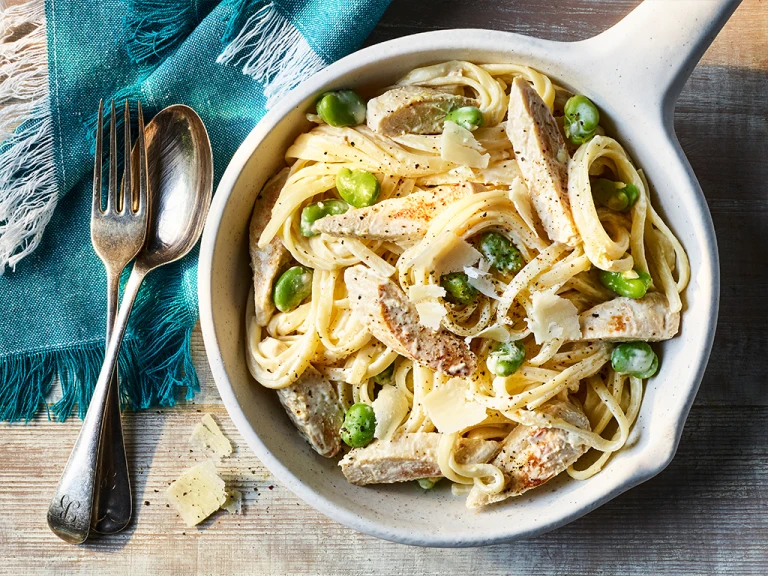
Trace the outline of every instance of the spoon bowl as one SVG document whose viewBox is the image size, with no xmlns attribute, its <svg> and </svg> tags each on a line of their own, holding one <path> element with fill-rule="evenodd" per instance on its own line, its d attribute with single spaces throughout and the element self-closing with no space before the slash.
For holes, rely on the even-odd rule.
<svg viewBox="0 0 768 576">
<path fill-rule="evenodd" d="M 208 135 L 201 119 L 193 109 L 184 105 L 172 105 L 159 112 L 147 126 L 145 130 L 150 198 L 150 217 L 146 241 L 135 262 L 147 270 L 175 261 L 184 256 L 196 243 L 202 231 L 211 199 L 213 175 L 213 164 L 212 151 Z M 138 162 L 133 164 L 138 171 Z"/>
</svg>

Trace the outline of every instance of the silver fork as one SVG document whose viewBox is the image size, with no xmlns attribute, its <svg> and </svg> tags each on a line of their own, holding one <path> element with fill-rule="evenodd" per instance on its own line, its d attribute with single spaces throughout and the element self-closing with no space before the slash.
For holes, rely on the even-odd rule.
<svg viewBox="0 0 768 576">
<path fill-rule="evenodd" d="M 132 500 L 130 482 L 121 426 L 117 374 L 116 370 L 105 386 L 96 387 L 79 435 L 48 510 L 48 523 L 53 532 L 66 541 L 79 544 L 87 539 L 92 524 L 95 531 L 103 533 L 116 532 L 126 527 L 132 515 Z M 127 264 L 133 259 L 144 244 L 148 219 L 148 188 L 143 116 L 140 102 L 138 108 L 137 162 L 138 190 L 136 194 L 132 185 L 130 113 L 126 100 L 124 137 L 125 159 L 122 190 L 117 189 L 117 147 L 115 106 L 113 100 L 111 108 L 109 176 L 106 209 L 101 208 L 102 171 L 103 101 L 99 107 L 91 221 L 91 238 L 94 249 L 105 265 L 107 276 L 107 341 L 111 334 L 117 309 L 120 275 Z"/>
</svg>

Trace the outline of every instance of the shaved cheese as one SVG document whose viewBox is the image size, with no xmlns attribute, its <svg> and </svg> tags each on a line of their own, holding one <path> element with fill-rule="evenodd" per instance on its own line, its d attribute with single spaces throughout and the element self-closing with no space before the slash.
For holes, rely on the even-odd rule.
<svg viewBox="0 0 768 576">
<path fill-rule="evenodd" d="M 532 295 L 532 307 L 531 316 L 526 320 L 534 336 L 536 343 L 540 344 L 558 339 L 567 340 L 577 340 L 582 336 L 579 324 L 578 311 L 572 302 L 556 295 L 550 291 L 548 292 L 537 292 Z"/>
<path fill-rule="evenodd" d="M 436 263 L 435 268 L 441 273 L 445 273 L 463 271 L 465 267 L 472 266 L 478 262 L 482 256 L 480 252 L 463 240 L 459 240 L 451 249 L 442 255 Z"/>
<path fill-rule="evenodd" d="M 231 443 L 222 432 L 213 418 L 210 414 L 205 414 L 200 422 L 195 426 L 189 439 L 191 444 L 198 448 L 209 452 L 218 457 L 223 457 L 230 456 L 233 451 Z"/>
<path fill-rule="evenodd" d="M 466 399 L 469 388 L 468 381 L 461 378 L 451 378 L 446 384 L 439 387 L 425 396 L 423 400 L 424 409 L 432 422 L 441 433 L 451 433 L 458 432 L 481 422 L 487 417 L 486 408 L 479 403 Z"/>
<path fill-rule="evenodd" d="M 174 505 L 183 520 L 188 527 L 195 526 L 219 509 L 227 500 L 224 481 L 217 474 L 215 465 L 211 460 L 197 465 L 186 471 L 166 489 L 166 494 L 170 503 Z"/>
<path fill-rule="evenodd" d="M 455 123 L 450 121 L 445 121 L 441 141 L 441 158 L 457 164 L 469 166 L 473 168 L 487 168 L 490 160 L 490 154 L 487 153 L 483 154 L 485 150 L 480 143 L 476 140 L 471 132 Z"/>
<path fill-rule="evenodd" d="M 422 300 L 415 304 L 416 309 L 419 316 L 419 323 L 423 326 L 437 331 L 441 325 L 442 319 L 446 316 L 447 312 L 446 308 L 441 303 L 431 300 Z"/>
<path fill-rule="evenodd" d="M 491 298 L 498 300 L 499 298 L 490 274 L 478 268 L 470 267 L 464 267 L 464 271 L 468 278 L 468 283 L 481 293 Z"/>
<path fill-rule="evenodd" d="M 482 255 L 475 248 L 451 231 L 445 231 L 432 241 L 428 243 L 427 247 L 415 256 L 412 261 L 412 266 L 427 268 L 441 274 L 459 271 L 463 271 L 464 267 L 472 266 L 478 262 Z"/>
<path fill-rule="evenodd" d="M 408 291 L 409 295 L 409 299 L 413 302 L 417 302 L 429 298 L 438 298 L 443 297 L 447 294 L 445 290 L 442 286 L 431 284 L 433 285 L 416 285 L 410 286 Z"/>
<path fill-rule="evenodd" d="M 374 437 L 382 440 L 389 440 L 407 415 L 409 407 L 408 402 L 404 394 L 397 387 L 390 385 L 385 385 L 379 393 L 377 397 L 372 404 L 376 420 L 376 427 L 374 433 Z"/>
<path fill-rule="evenodd" d="M 530 192 L 525 184 L 520 178 L 516 177 L 509 189 L 509 196 L 513 203 L 518 213 L 531 230 L 535 232 L 535 222 L 533 214 L 533 209 L 530 196 Z"/>
</svg>

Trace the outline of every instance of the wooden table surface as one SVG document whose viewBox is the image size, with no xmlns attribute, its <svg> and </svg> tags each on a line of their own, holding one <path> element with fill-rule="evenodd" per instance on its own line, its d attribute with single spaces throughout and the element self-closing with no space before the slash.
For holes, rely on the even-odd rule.
<svg viewBox="0 0 768 576">
<path fill-rule="evenodd" d="M 221 574 L 530 574 L 768 574 L 768 328 L 768 5 L 764 0 L 745 0 L 695 71 L 680 99 L 675 120 L 678 135 L 706 194 L 718 234 L 722 271 L 721 313 L 712 358 L 674 461 L 663 473 L 570 525 L 540 537 L 506 545 L 460 550 L 423 549 L 389 543 L 359 534 L 323 517 L 279 484 L 246 447 L 221 404 L 207 366 L 200 331 L 195 332 L 194 353 L 203 389 L 193 405 L 124 415 L 136 500 L 136 522 L 124 533 L 75 546 L 62 543 L 47 529 L 45 517 L 48 501 L 80 426 L 76 419 L 60 425 L 40 418 L 33 424 L 0 427 L 0 574 L 130 574 L 134 575 Z M 637 4 L 637 0 L 479 0 L 395 0 L 369 40 L 371 44 L 411 33 L 451 27 L 487 27 L 560 40 L 582 39 L 608 28 Z M 237 447 L 234 456 L 224 462 L 223 477 L 245 494 L 243 516 L 219 513 L 197 528 L 185 528 L 162 494 L 169 482 L 200 458 L 189 450 L 187 437 L 204 412 L 212 412 Z"/>
</svg>

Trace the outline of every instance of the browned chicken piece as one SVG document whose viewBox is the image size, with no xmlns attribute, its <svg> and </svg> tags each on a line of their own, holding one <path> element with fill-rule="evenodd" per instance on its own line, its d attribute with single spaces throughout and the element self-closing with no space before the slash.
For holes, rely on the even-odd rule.
<svg viewBox="0 0 768 576">
<path fill-rule="evenodd" d="M 349 482 L 358 485 L 401 482 L 442 476 L 437 457 L 438 447 L 442 433 L 416 433 L 404 434 L 389 441 L 378 440 L 363 448 L 352 449 L 340 462 L 342 471 Z M 456 461 L 461 464 L 476 464 L 485 463 L 493 457 L 499 449 L 500 443 L 495 441 L 475 439 L 460 439 L 455 454 Z"/>
<path fill-rule="evenodd" d="M 312 368 L 308 368 L 294 384 L 277 391 L 280 401 L 297 429 L 317 453 L 328 458 L 335 456 L 341 448 L 340 430 L 344 419 L 344 410 L 340 402 L 335 385 Z"/>
<path fill-rule="evenodd" d="M 272 285 L 279 272 L 285 268 L 290 261 L 291 255 L 277 236 L 262 249 L 258 249 L 258 241 L 271 216 L 272 210 L 288 177 L 289 169 L 285 167 L 266 183 L 257 197 L 252 214 L 249 233 L 250 239 L 249 249 L 253 274 L 254 300 L 254 310 L 257 323 L 261 326 L 266 326 L 275 310 L 272 298 Z"/>
<path fill-rule="evenodd" d="M 518 77 L 512 82 L 506 129 L 514 151 L 518 165 L 529 188 L 533 205 L 550 239 L 574 247 L 580 243 L 581 239 L 573 219 L 568 194 L 568 166 L 569 156 L 563 136 L 548 107 L 534 89 L 524 80 Z"/>
<path fill-rule="evenodd" d="M 445 116 L 455 108 L 466 106 L 478 106 L 475 99 L 449 93 L 432 88 L 413 86 L 404 86 L 394 88 L 367 102 L 367 124 L 369 128 L 384 136 L 399 136 L 405 134 L 438 134 L 442 132 Z"/>
<path fill-rule="evenodd" d="M 474 508 L 484 506 L 518 495 L 543 484 L 561 473 L 587 451 L 588 446 L 578 435 L 561 429 L 518 425 L 504 441 L 501 450 L 491 463 L 499 468 L 505 476 L 505 488 L 499 494 L 484 494 L 475 486 L 468 496 L 467 507 Z M 590 424 L 580 407 L 570 403 L 557 400 L 544 405 L 539 411 L 561 419 L 573 425 L 586 430 L 591 430 Z"/>
<path fill-rule="evenodd" d="M 453 202 L 473 193 L 475 185 L 469 184 L 439 186 L 423 191 L 418 191 L 402 198 L 391 198 L 365 208 L 350 209 L 344 214 L 327 216 L 314 222 L 313 230 L 337 237 L 348 237 L 390 241 L 406 246 L 412 245 L 424 237 L 432 220 Z"/>
<path fill-rule="evenodd" d="M 582 336 L 581 340 L 620 341 L 661 341 L 673 338 L 678 332 L 680 321 L 680 312 L 670 312 L 666 296 L 660 293 L 650 293 L 640 299 L 618 297 L 595 306 L 581 314 L 579 319 Z"/>
<path fill-rule="evenodd" d="M 414 305 L 410 302 L 400 287 L 363 265 L 357 265 L 347 269 L 344 276 L 352 309 L 358 314 L 373 336 L 400 354 L 442 373 L 454 376 L 466 376 L 474 372 L 477 363 L 475 357 L 464 340 L 442 328 L 434 331 L 419 324 L 419 317 Z"/>
</svg>

